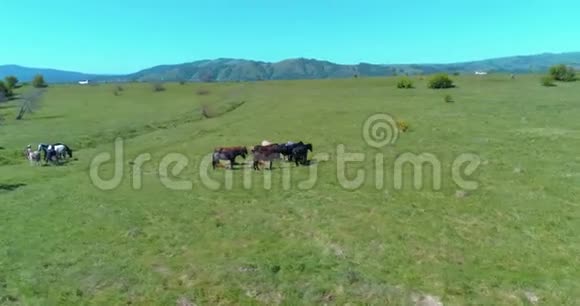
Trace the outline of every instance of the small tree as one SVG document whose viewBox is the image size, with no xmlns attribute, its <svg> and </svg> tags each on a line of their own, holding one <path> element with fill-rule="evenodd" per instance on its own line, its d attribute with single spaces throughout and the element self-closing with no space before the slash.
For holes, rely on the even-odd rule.
<svg viewBox="0 0 580 306">
<path fill-rule="evenodd" d="M 124 90 L 124 89 L 121 85 L 117 85 L 113 90 L 113 95 L 118 96 L 122 95 L 121 94 Z"/>
<path fill-rule="evenodd" d="M 39 108 L 40 102 L 41 99 L 46 90 L 44 89 L 34 89 L 21 95 L 20 99 L 21 101 L 19 112 L 15 120 L 21 120 L 26 113 L 32 113 Z"/>
<path fill-rule="evenodd" d="M 413 88 L 413 84 L 412 80 L 407 77 L 405 77 L 401 79 L 397 82 L 397 88 L 402 89 L 408 89 Z"/>
<path fill-rule="evenodd" d="M 201 88 L 197 90 L 196 93 L 198 95 L 208 95 L 210 93 L 209 90 Z"/>
<path fill-rule="evenodd" d="M 563 64 L 559 64 L 561 65 L 557 65 L 550 67 L 549 72 L 553 79 L 559 81 L 569 82 L 575 80 L 575 71 L 572 67 L 568 67 Z"/>
<path fill-rule="evenodd" d="M 19 80 L 14 76 L 7 76 L 5 79 L 5 83 L 6 85 L 9 89 L 13 89 L 17 87 L 16 86 Z"/>
<path fill-rule="evenodd" d="M 153 86 L 153 91 L 156 92 L 160 92 L 165 91 L 165 88 L 162 83 L 154 83 Z"/>
<path fill-rule="evenodd" d="M 449 77 L 447 74 L 442 73 L 434 75 L 428 82 L 428 87 L 434 89 L 441 89 L 450 88 L 454 87 L 453 82 Z"/>
<path fill-rule="evenodd" d="M 549 76 L 543 76 L 540 81 L 541 81 L 541 85 L 547 87 L 552 87 L 556 86 L 554 82 L 554 78 L 553 77 L 548 75 Z"/>
<path fill-rule="evenodd" d="M 11 97 L 13 95 L 12 90 L 9 86 L 7 86 L 4 82 L 0 80 L 0 94 L 2 94 L 3 99 L 7 99 Z"/>
<path fill-rule="evenodd" d="M 37 74 L 34 78 L 32 82 L 33 87 L 38 88 L 43 88 L 47 87 L 47 85 L 45 81 L 43 76 L 41 74 Z"/>
</svg>

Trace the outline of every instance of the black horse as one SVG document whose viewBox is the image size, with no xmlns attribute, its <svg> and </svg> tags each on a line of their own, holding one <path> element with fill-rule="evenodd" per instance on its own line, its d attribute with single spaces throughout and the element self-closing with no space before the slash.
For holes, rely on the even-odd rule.
<svg viewBox="0 0 580 306">
<path fill-rule="evenodd" d="M 306 165 L 308 160 L 307 159 L 308 151 L 312 152 L 313 149 L 311 144 L 299 144 L 292 149 L 291 157 L 294 161 L 297 167 L 299 164 Z"/>
<path fill-rule="evenodd" d="M 230 160 L 230 168 L 233 169 L 234 167 L 236 157 L 240 156 L 245 159 L 248 154 L 247 147 L 237 146 L 239 147 L 223 147 L 214 149 L 212 157 L 212 166 L 214 170 L 218 164 L 220 160 Z"/>
<path fill-rule="evenodd" d="M 58 160 L 58 157 L 55 150 L 53 145 L 50 145 L 42 143 L 38 145 L 38 151 L 44 153 L 44 157 L 45 163 L 49 164 L 48 163 L 49 161 L 53 161 Z"/>
<path fill-rule="evenodd" d="M 279 145 L 280 150 L 280 154 L 282 154 L 288 161 L 292 161 L 293 157 L 292 158 L 292 153 L 293 149 L 304 144 L 302 141 L 300 141 L 296 143 L 288 143 Z"/>
</svg>

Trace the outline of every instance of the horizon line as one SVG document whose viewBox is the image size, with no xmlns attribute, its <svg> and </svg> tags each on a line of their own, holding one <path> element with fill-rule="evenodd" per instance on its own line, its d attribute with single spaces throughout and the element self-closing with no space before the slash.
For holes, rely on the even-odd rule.
<svg viewBox="0 0 580 306">
<path fill-rule="evenodd" d="M 349 66 L 354 66 L 364 64 L 387 66 L 416 65 L 444 65 L 461 64 L 482 61 L 502 59 L 516 57 L 527 57 L 543 55 L 559 55 L 575 53 L 580 53 L 580 51 L 568 51 L 564 52 L 547 52 L 511 55 L 484 58 L 461 61 L 437 62 L 419 62 L 397 63 L 383 63 L 361 62 L 352 64 L 350 63 L 341 63 L 319 58 L 298 56 L 300 57 L 290 57 L 274 61 L 268 61 L 248 58 L 222 57 L 209 58 L 169 64 L 161 64 L 150 66 L 128 73 L 90 73 L 74 70 L 45 67 L 35 67 L 16 64 L 0 64 L 0 67 L 13 66 L 30 69 L 47 70 L 53 70 L 61 72 L 65 72 L 76 73 L 94 76 L 122 76 L 131 74 L 156 67 L 169 66 L 174 66 L 206 61 L 229 60 L 233 60 L 250 61 L 263 63 L 274 64 L 290 60 L 297 60 L 301 59 L 310 60 L 323 61 L 338 65 Z"/>
</svg>

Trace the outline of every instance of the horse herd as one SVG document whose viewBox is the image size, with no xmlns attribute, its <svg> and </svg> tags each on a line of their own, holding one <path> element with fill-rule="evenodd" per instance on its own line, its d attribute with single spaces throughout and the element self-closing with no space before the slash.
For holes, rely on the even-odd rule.
<svg viewBox="0 0 580 306">
<path fill-rule="evenodd" d="M 50 162 L 55 163 L 59 163 L 67 158 L 67 157 L 72 158 L 73 154 L 72 150 L 65 144 L 61 143 L 49 144 L 40 143 L 36 151 L 32 150 L 32 146 L 28 145 L 24 153 L 25 157 L 29 160 L 31 164 L 39 165 L 41 161 L 41 153 L 44 153 L 44 159 L 46 165 Z"/>
<path fill-rule="evenodd" d="M 271 171 L 272 167 L 273 161 L 283 158 L 289 161 L 293 161 L 297 166 L 302 165 L 307 165 L 308 161 L 307 157 L 308 151 L 312 152 L 312 144 L 300 142 L 295 143 L 290 141 L 282 144 L 274 143 L 265 140 L 259 145 L 255 145 L 251 150 L 253 157 L 253 170 L 260 170 L 260 165 L 269 162 L 269 168 Z M 244 146 L 237 146 L 235 147 L 219 147 L 214 149 L 212 160 L 212 165 L 214 170 L 219 164 L 220 160 L 226 160 L 230 162 L 230 168 L 233 169 L 235 164 L 235 159 L 239 156 L 245 159 L 248 154 L 248 149 Z"/>
<path fill-rule="evenodd" d="M 304 165 L 308 165 L 309 162 L 307 158 L 308 152 L 313 150 L 312 144 L 301 142 L 293 142 L 289 141 L 283 144 L 273 143 L 265 140 L 259 145 L 255 145 L 251 150 L 253 157 L 253 170 L 260 170 L 260 165 L 269 162 L 269 169 L 272 170 L 273 161 L 283 158 L 290 162 L 294 162 L 297 166 Z M 40 164 L 41 160 L 41 154 L 43 152 L 45 164 L 51 163 L 60 163 L 67 158 L 72 158 L 73 152 L 67 145 L 62 143 L 48 144 L 41 143 L 35 152 L 29 144 L 24 152 L 25 157 L 29 160 L 31 164 Z M 236 163 L 235 159 L 239 156 L 245 159 L 249 155 L 248 150 L 245 146 L 238 146 L 236 147 L 221 147 L 215 148 L 212 157 L 212 163 L 213 169 L 219 166 L 221 160 L 226 160 L 230 162 L 230 168 L 233 169 Z"/>
</svg>

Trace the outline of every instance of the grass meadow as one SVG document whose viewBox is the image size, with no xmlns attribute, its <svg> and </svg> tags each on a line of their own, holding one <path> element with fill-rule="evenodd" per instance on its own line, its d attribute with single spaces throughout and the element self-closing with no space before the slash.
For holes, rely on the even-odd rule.
<svg viewBox="0 0 580 306">
<path fill-rule="evenodd" d="M 580 102 L 580 83 L 558 83 L 556 87 L 542 87 L 538 76 L 455 76 L 456 89 L 427 90 L 426 81 L 414 76 L 414 89 L 396 89 L 397 77 L 332 80 L 167 84 L 164 92 L 154 92 L 148 84 L 124 84 L 119 96 L 112 94 L 118 84 L 88 86 L 60 85 L 50 86 L 37 111 L 16 122 L 17 101 L 0 104 L 0 114 L 5 115 L 0 134 L 0 305 L 173 305 L 177 303 L 207 305 L 413 305 L 422 295 L 436 297 L 445 305 L 533 305 L 578 305 L 580 301 Z M 314 154 L 325 153 L 329 157 L 305 168 L 275 161 L 273 171 L 216 170 L 200 168 L 201 159 L 218 146 L 255 145 L 265 139 L 273 142 L 302 141 L 313 143 Z M 441 189 L 433 188 L 432 169 L 425 169 L 424 186 L 417 191 L 413 186 L 413 167 L 404 167 L 404 188 L 394 188 L 396 158 L 406 153 L 430 153 L 441 163 Z M 91 161 L 104 152 L 113 153 L 114 137 L 123 137 L 122 182 L 112 190 L 100 190 L 89 176 Z M 399 133 L 394 145 L 378 148 L 370 147 L 363 137 L 364 120 L 375 113 L 386 113 L 409 124 L 409 130 Z M 34 147 L 40 143 L 66 142 L 74 151 L 75 159 L 63 166 L 31 166 L 20 154 L 29 143 Z M 477 182 L 479 188 L 465 192 L 453 179 L 452 163 L 462 153 L 476 154 L 482 163 L 468 178 Z M 348 163 L 343 172 L 351 180 L 360 172 L 365 180 L 355 189 L 344 188 L 337 148 L 342 145 L 347 152 L 363 154 L 364 161 Z M 163 173 L 157 171 L 165 155 L 178 153 L 188 158 L 188 164 L 182 171 Z M 151 154 L 151 160 L 142 165 L 141 188 L 134 188 L 134 159 L 141 154 Z M 192 182 L 189 190 L 174 190 L 162 182 L 168 179 Z M 114 176 L 113 160 L 98 169 L 103 179 Z M 384 186 L 377 188 L 376 156 L 381 157 Z M 201 172 L 220 184 L 218 191 L 207 188 Z M 314 184 L 308 188 L 299 188 L 317 168 Z M 285 186 L 283 172 L 290 173 L 290 184 Z M 204 108 L 214 114 L 210 119 L 201 115 Z"/>
</svg>

